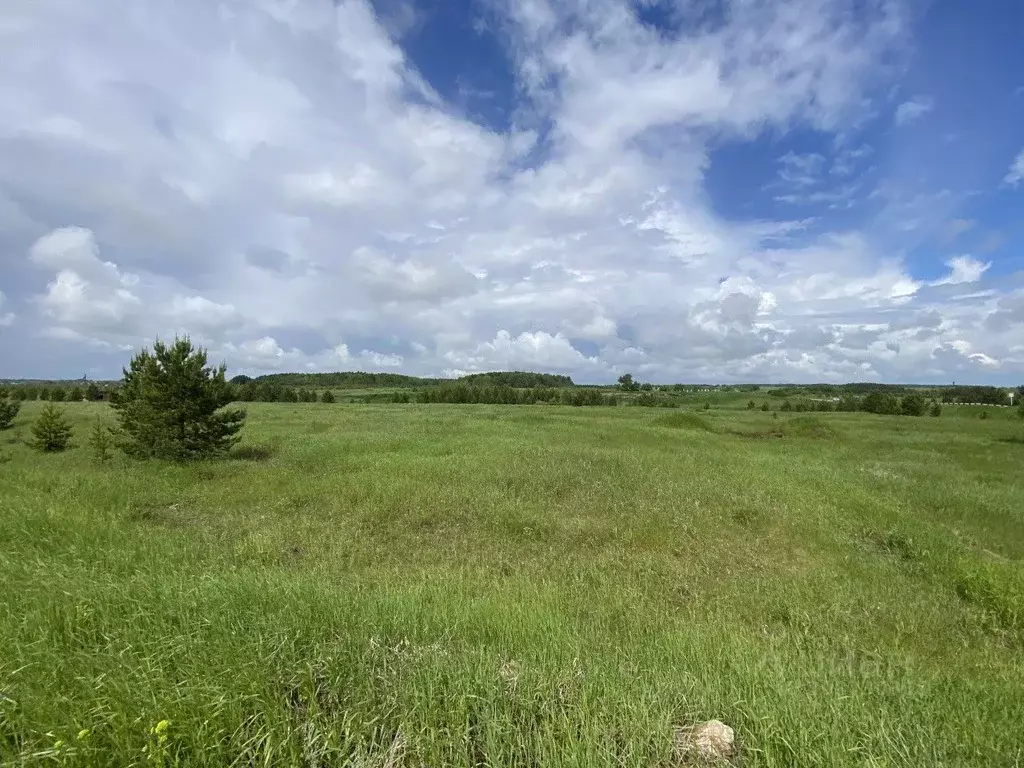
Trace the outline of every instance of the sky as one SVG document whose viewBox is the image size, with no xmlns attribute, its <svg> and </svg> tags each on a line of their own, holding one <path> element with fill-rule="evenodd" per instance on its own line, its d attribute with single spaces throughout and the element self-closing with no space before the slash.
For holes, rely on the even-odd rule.
<svg viewBox="0 0 1024 768">
<path fill-rule="evenodd" d="M 358 370 L 451 376 L 486 370 L 534 370 L 569 374 L 580 382 L 609 382 L 626 372 L 653 382 L 947 382 L 1019 385 L 1024 378 L 1024 2 L 946 0 L 200 0 L 9 0 L 0 20 L 0 377 L 115 377 L 141 347 L 186 333 L 233 373 Z"/>
</svg>

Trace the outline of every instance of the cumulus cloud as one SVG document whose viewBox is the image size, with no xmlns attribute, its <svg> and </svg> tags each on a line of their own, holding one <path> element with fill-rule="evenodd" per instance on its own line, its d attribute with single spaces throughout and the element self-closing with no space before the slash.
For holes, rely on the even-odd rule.
<svg viewBox="0 0 1024 768">
<path fill-rule="evenodd" d="M 929 96 L 916 96 L 898 105 L 894 115 L 894 121 L 897 126 L 903 126 L 918 119 L 934 109 L 934 102 Z"/>
<path fill-rule="evenodd" d="M 556 370 L 584 380 L 609 380 L 625 369 L 656 379 L 913 377 L 955 360 L 933 353 L 960 338 L 977 344 L 995 300 L 982 297 L 943 303 L 887 243 L 843 220 L 837 225 L 802 214 L 782 221 L 721 216 L 709 199 L 707 179 L 716 146 L 804 130 L 830 136 L 867 118 L 878 90 L 891 84 L 888 62 L 907 36 L 905 7 L 890 1 L 809 0 L 737 5 L 715 22 L 687 25 L 667 33 L 642 24 L 627 0 L 494 2 L 489 20 L 509 59 L 515 101 L 494 124 L 467 114 L 422 75 L 401 45 L 422 20 L 412 4 L 395 1 L 379 16 L 366 0 L 133 3 L 131 14 L 115 1 L 38 0 L 8 8 L 0 33 L 0 228 L 4 257 L 18 265 L 18 282 L 3 285 L 20 316 L 25 307 L 41 337 L 21 346 L 0 335 L 3 354 L 18 351 L 21 366 L 64 357 L 85 342 L 110 375 L 123 363 L 121 351 L 176 333 L 190 333 L 235 368 L 250 370 L 398 369 L 421 374 L 514 367 Z M 857 141 L 833 151 L 775 151 L 779 201 L 842 210 L 856 194 L 870 146 Z M 983 354 L 1012 361 L 1012 327 L 989 335 Z M 949 283 L 983 280 L 983 271 L 952 263 Z M 897 109 L 897 123 L 923 113 L 917 100 Z M 912 322 L 925 309 L 942 317 L 941 323 L 918 328 Z M 878 326 L 864 344 L 849 328 Z M 954 365 L 974 364 L 958 352 Z"/>
<path fill-rule="evenodd" d="M 967 255 L 952 257 L 946 264 L 950 269 L 950 273 L 944 277 L 932 283 L 932 285 L 939 285 L 971 283 L 979 281 L 992 264 L 988 262 L 982 262 Z"/>
</svg>

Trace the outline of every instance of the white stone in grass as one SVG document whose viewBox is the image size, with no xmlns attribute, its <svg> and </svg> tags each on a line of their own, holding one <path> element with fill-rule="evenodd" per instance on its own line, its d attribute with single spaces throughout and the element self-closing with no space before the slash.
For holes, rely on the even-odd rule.
<svg viewBox="0 0 1024 768">
<path fill-rule="evenodd" d="M 674 736 L 676 751 L 685 763 L 718 763 L 730 760 L 735 754 L 735 738 L 733 729 L 719 720 L 712 720 L 685 727 L 675 727 Z"/>
</svg>

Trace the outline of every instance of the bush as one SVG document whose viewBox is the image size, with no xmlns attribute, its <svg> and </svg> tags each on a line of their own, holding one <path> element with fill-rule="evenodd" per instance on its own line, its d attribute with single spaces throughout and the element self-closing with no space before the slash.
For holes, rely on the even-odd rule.
<svg viewBox="0 0 1024 768">
<path fill-rule="evenodd" d="M 168 346 L 157 340 L 151 352 L 145 349 L 135 357 L 124 371 L 122 385 L 112 405 L 119 412 L 121 448 L 132 457 L 189 460 L 224 456 L 237 441 L 246 417 L 244 409 L 223 409 L 232 401 L 232 387 L 225 379 L 225 365 L 214 368 L 207 365 L 207 351 L 192 346 L 191 340 L 177 338 Z"/>
<path fill-rule="evenodd" d="M 983 410 L 979 415 L 979 419 L 980 419 L 984 420 L 988 418 L 988 414 L 987 411 Z"/>
<path fill-rule="evenodd" d="M 48 403 L 42 410 L 32 428 L 33 438 L 27 443 L 30 447 L 43 452 L 58 452 L 66 450 L 70 445 L 70 441 L 73 433 L 72 428 L 64 416 L 64 411 L 52 403 Z"/>
<path fill-rule="evenodd" d="M 333 394 L 330 390 L 325 390 L 321 398 L 321 403 L 335 403 L 335 398 Z"/>
<path fill-rule="evenodd" d="M 711 407 L 710 402 L 705 402 L 703 406 L 703 410 L 710 410 Z"/>
<path fill-rule="evenodd" d="M 764 402 L 761 407 L 761 411 L 764 412 L 768 412 L 770 409 L 770 405 L 766 402 Z"/>
<path fill-rule="evenodd" d="M 4 430 L 10 428 L 19 412 L 21 406 L 20 402 L 4 397 L 0 399 L 0 430 Z"/>
<path fill-rule="evenodd" d="M 50 401 L 55 402 L 61 402 L 65 401 L 66 397 L 66 390 L 61 387 L 54 387 L 50 392 Z"/>
<path fill-rule="evenodd" d="M 756 406 L 755 402 L 753 400 L 749 400 L 746 406 L 747 410 L 754 410 Z"/>
<path fill-rule="evenodd" d="M 941 416 L 942 410 L 941 405 L 937 402 L 933 402 L 929 410 L 929 415 L 932 417 L 937 417 Z"/>
<path fill-rule="evenodd" d="M 75 386 L 70 389 L 67 398 L 68 402 L 79 402 L 83 400 L 83 390 L 79 387 Z"/>
<path fill-rule="evenodd" d="M 920 395 L 915 393 L 906 396 L 901 400 L 900 408 L 902 415 L 911 416 L 923 416 L 926 410 L 926 404 L 924 398 Z"/>
<path fill-rule="evenodd" d="M 784 412 L 791 412 L 793 409 L 792 403 L 788 400 L 785 400 L 780 408 Z"/>
</svg>

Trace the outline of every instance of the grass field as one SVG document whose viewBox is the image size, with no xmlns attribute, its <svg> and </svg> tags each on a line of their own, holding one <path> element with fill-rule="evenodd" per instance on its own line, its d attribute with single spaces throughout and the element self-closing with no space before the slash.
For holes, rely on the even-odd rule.
<svg viewBox="0 0 1024 768">
<path fill-rule="evenodd" d="M 30 403 L 0 444 L 0 617 L 0 765 L 417 766 L 674 766 L 672 726 L 717 717 L 735 728 L 743 766 L 1016 766 L 1024 764 L 1024 444 L 1009 411 L 980 419 L 885 417 L 856 414 L 793 415 L 729 410 L 483 406 L 251 405 L 242 447 L 231 461 L 191 466 L 115 461 L 96 466 L 84 445 L 92 422 L 112 417 L 105 404 L 69 404 L 79 447 L 63 455 L 39 455 L 19 443 L 40 405 Z"/>
</svg>

